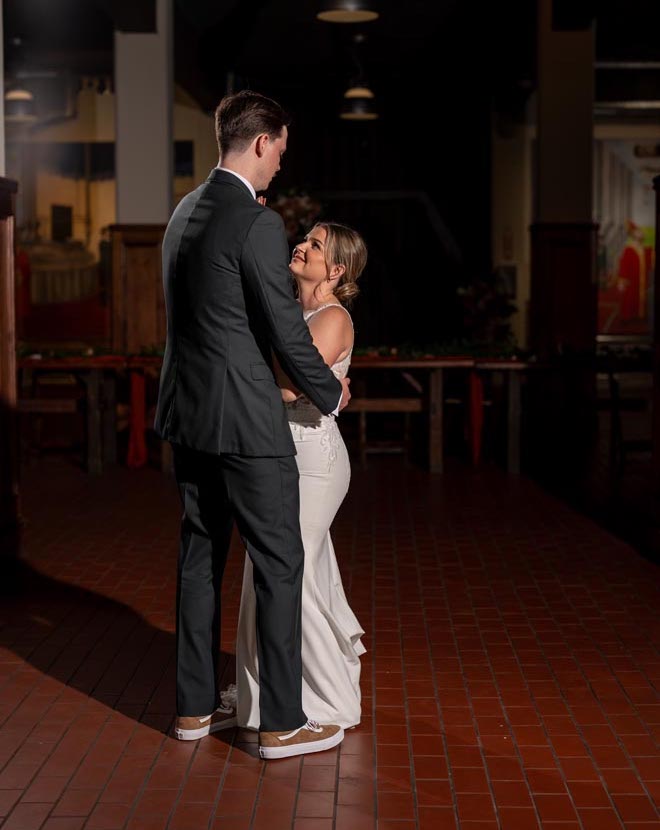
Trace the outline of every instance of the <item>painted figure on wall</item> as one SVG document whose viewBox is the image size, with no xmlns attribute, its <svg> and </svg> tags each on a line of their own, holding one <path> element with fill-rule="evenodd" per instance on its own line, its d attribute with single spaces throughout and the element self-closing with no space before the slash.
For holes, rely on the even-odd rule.
<svg viewBox="0 0 660 830">
<path fill-rule="evenodd" d="M 646 319 L 646 292 L 648 283 L 647 264 L 646 254 L 644 248 L 644 230 L 631 221 L 627 221 L 626 226 L 628 236 L 619 261 L 617 279 L 617 289 L 620 295 L 619 317 L 622 322 Z"/>
<path fill-rule="evenodd" d="M 599 263 L 600 279 L 598 302 L 599 324 L 599 334 L 649 334 L 651 329 L 651 293 L 653 289 L 654 247 L 654 229 L 636 224 L 628 219 L 625 224 L 626 237 L 618 255 L 608 269 L 604 246 L 599 247 Z"/>
</svg>

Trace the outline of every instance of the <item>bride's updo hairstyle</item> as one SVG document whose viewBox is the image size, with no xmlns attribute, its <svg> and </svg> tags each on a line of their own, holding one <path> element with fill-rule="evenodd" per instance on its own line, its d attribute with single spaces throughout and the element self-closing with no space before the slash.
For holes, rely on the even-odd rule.
<svg viewBox="0 0 660 830">
<path fill-rule="evenodd" d="M 367 260 L 367 249 L 364 241 L 360 234 L 349 227 L 339 223 L 331 222 L 317 222 L 314 227 L 322 228 L 326 231 L 325 252 L 325 260 L 328 271 L 335 265 L 342 265 L 346 268 L 338 281 L 333 293 L 343 305 L 350 306 L 352 302 L 359 293 L 357 282 L 365 267 Z"/>
</svg>

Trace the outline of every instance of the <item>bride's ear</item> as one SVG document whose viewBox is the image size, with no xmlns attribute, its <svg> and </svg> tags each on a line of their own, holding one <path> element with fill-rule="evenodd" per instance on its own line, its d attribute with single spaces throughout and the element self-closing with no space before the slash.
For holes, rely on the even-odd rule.
<svg viewBox="0 0 660 830">
<path fill-rule="evenodd" d="M 345 265 L 341 264 L 334 264 L 331 268 L 327 277 L 327 280 L 332 282 L 339 279 L 344 274 L 346 269 Z"/>
</svg>

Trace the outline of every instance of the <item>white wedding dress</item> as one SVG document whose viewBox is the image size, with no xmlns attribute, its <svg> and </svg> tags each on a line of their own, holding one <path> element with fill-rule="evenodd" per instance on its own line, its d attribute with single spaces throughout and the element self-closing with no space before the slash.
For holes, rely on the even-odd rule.
<svg viewBox="0 0 660 830">
<path fill-rule="evenodd" d="M 305 397 L 287 405 L 288 419 L 297 452 L 296 458 L 300 476 L 300 523 L 305 556 L 302 595 L 302 704 L 307 716 L 322 723 L 334 723 L 346 728 L 357 725 L 361 719 L 360 656 L 366 651 L 360 640 L 364 633 L 346 598 L 329 530 L 332 522 L 347 492 L 350 480 L 350 465 L 347 451 L 334 417 L 324 415 Z M 236 700 L 238 726 L 259 729 L 259 688 L 256 634 L 256 607 L 252 563 L 246 554 L 236 647 Z M 347 375 L 351 353 L 331 368 L 335 376 L 341 379 Z M 329 303 L 304 315 L 308 321 Z"/>
</svg>

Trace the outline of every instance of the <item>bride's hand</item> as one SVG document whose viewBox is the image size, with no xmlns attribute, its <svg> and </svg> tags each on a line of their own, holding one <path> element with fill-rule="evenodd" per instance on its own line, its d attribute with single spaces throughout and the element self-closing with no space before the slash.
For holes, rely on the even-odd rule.
<svg viewBox="0 0 660 830">
<path fill-rule="evenodd" d="M 301 395 L 288 388 L 281 388 L 281 393 L 282 399 L 284 403 L 290 403 L 296 401 Z"/>
<path fill-rule="evenodd" d="M 347 377 L 340 380 L 342 387 L 342 397 L 340 402 L 339 411 L 343 410 L 347 405 L 351 398 L 351 394 L 349 388 L 350 380 L 351 379 Z"/>
<path fill-rule="evenodd" d="M 260 196 L 258 196 L 257 199 L 256 199 L 259 204 L 263 206 L 266 206 L 266 197 L 262 195 Z"/>
</svg>

